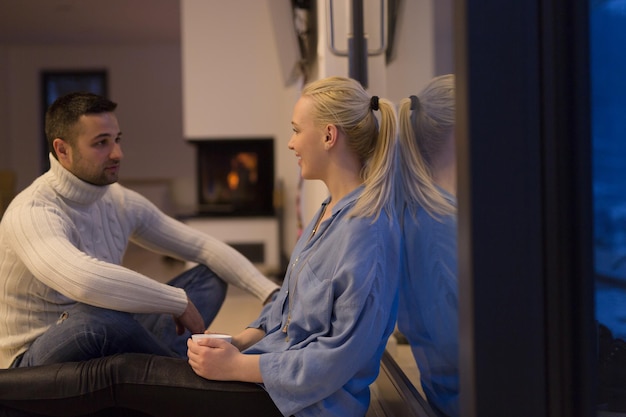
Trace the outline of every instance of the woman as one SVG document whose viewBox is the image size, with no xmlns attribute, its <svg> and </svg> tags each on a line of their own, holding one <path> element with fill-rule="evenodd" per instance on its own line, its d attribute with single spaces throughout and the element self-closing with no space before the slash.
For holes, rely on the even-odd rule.
<svg viewBox="0 0 626 417">
<path fill-rule="evenodd" d="M 292 121 L 293 135 L 288 145 L 298 159 L 303 178 L 322 180 L 330 193 L 296 245 L 281 289 L 250 326 L 232 339 L 232 344 L 222 340 L 188 341 L 189 363 L 193 372 L 206 379 L 190 376 L 189 366 L 177 359 L 133 356 L 133 360 L 112 360 L 104 366 L 89 360 L 91 368 L 105 368 L 112 381 L 97 384 L 71 399 L 64 393 L 64 404 L 79 403 L 82 413 L 98 411 L 106 407 L 128 408 L 152 415 L 168 415 L 174 409 L 181 415 L 187 415 L 195 407 L 204 415 L 245 415 L 242 407 L 253 407 L 255 416 L 365 416 L 369 403 L 369 386 L 377 377 L 381 357 L 396 321 L 400 249 L 399 229 L 393 203 L 396 115 L 392 102 L 370 95 L 353 79 L 332 77 L 307 84 L 294 108 Z M 43 410 L 32 405 L 42 401 L 30 401 L 5 379 L 0 371 L 0 404 L 19 394 L 25 401 L 18 406 L 37 411 Z M 156 389 L 172 388 L 169 397 L 151 395 Z M 121 395 L 118 391 L 125 387 L 134 395 Z M 224 395 L 224 391 L 231 393 L 238 390 L 237 395 Z M 15 393 L 5 395 L 5 387 Z M 139 398 L 153 398 L 142 403 Z M 237 383 L 217 381 L 242 381 Z"/>
<path fill-rule="evenodd" d="M 400 103 L 399 118 L 399 183 L 401 187 L 397 200 L 403 236 L 403 268 L 400 289 L 398 328 L 409 342 L 420 373 L 422 388 L 432 408 L 441 416 L 459 416 L 458 332 L 457 243 L 456 190 L 456 163 L 454 134 L 455 120 L 455 82 L 453 74 L 433 78 L 418 95 L 405 99 Z"/>
<path fill-rule="evenodd" d="M 284 415 L 316 415 L 361 416 L 365 414 L 369 401 L 369 384 L 375 380 L 386 341 L 394 326 L 396 283 L 398 259 L 397 228 L 392 219 L 391 199 L 393 175 L 395 116 L 392 104 L 385 100 L 370 97 L 355 80 L 333 77 L 306 85 L 294 109 L 292 123 L 294 133 L 288 145 L 295 152 L 304 180 L 323 180 L 330 193 L 297 243 L 281 290 L 274 301 L 249 328 L 233 338 L 233 346 L 215 341 L 204 347 L 189 341 L 189 362 L 196 373 L 212 380 L 238 380 L 263 383 L 273 400 Z M 379 111 L 381 116 L 379 130 L 374 111 Z"/>
</svg>

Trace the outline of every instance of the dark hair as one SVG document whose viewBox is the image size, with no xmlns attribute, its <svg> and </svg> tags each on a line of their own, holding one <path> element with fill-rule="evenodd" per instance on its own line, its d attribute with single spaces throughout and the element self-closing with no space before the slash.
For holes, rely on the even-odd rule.
<svg viewBox="0 0 626 417">
<path fill-rule="evenodd" d="M 73 129 L 79 118 L 84 115 L 114 112 L 118 104 L 106 98 L 99 95 L 87 92 L 74 92 L 62 96 L 58 98 L 51 104 L 46 113 L 45 118 L 45 133 L 50 152 L 57 158 L 52 144 L 55 138 L 60 138 L 72 144 L 75 139 Z"/>
</svg>

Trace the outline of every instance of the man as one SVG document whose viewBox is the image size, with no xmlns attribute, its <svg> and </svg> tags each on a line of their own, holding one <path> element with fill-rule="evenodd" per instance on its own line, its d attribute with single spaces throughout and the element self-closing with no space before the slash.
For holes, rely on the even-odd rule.
<svg viewBox="0 0 626 417">
<path fill-rule="evenodd" d="M 242 288 L 266 301 L 278 287 L 263 275 L 239 253 L 227 245 L 167 216 L 142 196 L 117 184 L 122 157 L 120 128 L 115 113 L 116 103 L 92 93 L 72 93 L 55 100 L 46 113 L 45 130 L 50 150 L 51 168 L 17 196 L 8 207 L 0 224 L 0 368 L 20 367 L 79 360 L 125 352 L 154 353 L 159 355 L 185 357 L 188 333 L 202 333 L 216 315 L 225 297 L 227 282 Z M 123 255 L 130 241 L 160 253 L 200 264 L 165 285 L 120 265 Z"/>
</svg>

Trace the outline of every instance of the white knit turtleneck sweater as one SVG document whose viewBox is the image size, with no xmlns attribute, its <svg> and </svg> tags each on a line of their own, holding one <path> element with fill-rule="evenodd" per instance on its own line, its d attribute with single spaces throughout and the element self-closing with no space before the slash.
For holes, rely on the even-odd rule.
<svg viewBox="0 0 626 417">
<path fill-rule="evenodd" d="M 248 291 L 263 301 L 278 287 L 264 276 L 241 254 L 222 242 L 166 216 L 144 197 L 118 184 L 95 186 L 82 181 L 61 166 L 54 158 L 50 157 L 51 169 L 13 199 L 0 222 L 0 368 L 6 368 L 71 305 L 80 302 L 104 308 L 134 313 L 166 313 L 181 315 L 188 303 L 184 291 L 156 281 L 120 265 L 129 240 L 154 251 L 208 266 L 227 282 Z"/>
</svg>

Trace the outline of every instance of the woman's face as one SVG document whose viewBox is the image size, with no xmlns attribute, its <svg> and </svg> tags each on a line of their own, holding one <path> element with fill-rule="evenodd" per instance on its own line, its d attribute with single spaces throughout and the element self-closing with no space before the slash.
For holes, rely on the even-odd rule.
<svg viewBox="0 0 626 417">
<path fill-rule="evenodd" d="M 292 121 L 293 134 L 288 144 L 289 149 L 294 151 L 298 161 L 301 170 L 301 174 L 304 179 L 324 179 L 326 170 L 326 166 L 327 160 L 325 146 L 324 146 L 326 135 L 325 129 L 315 123 L 312 116 L 312 108 L 313 104 L 309 97 L 301 97 L 294 107 Z"/>
</svg>

